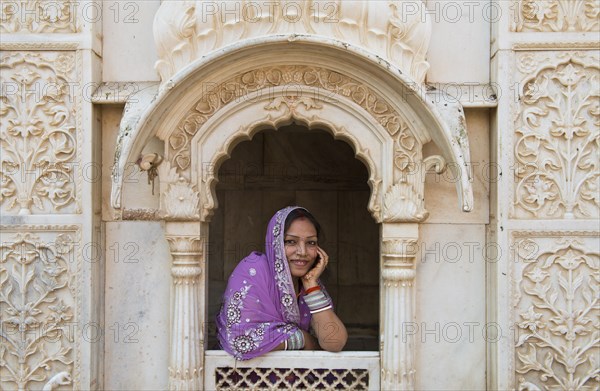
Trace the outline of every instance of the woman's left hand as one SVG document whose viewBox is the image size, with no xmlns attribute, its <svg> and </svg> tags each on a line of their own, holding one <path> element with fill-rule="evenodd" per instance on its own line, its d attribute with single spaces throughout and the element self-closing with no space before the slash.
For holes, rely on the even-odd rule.
<svg viewBox="0 0 600 391">
<path fill-rule="evenodd" d="M 321 248 L 317 246 L 317 252 L 319 259 L 315 263 L 314 267 L 307 272 L 302 279 L 305 288 L 309 288 L 317 285 L 317 281 L 327 266 L 329 261 L 329 257 L 325 251 Z"/>
</svg>

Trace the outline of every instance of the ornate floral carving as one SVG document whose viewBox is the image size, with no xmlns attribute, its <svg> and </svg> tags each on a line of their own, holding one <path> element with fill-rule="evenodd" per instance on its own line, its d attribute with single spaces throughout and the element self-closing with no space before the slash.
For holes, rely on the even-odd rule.
<svg viewBox="0 0 600 391">
<path fill-rule="evenodd" d="M 201 126 L 205 123 L 221 108 L 235 99 L 255 92 L 259 94 L 282 85 L 303 85 L 330 92 L 334 95 L 340 95 L 350 99 L 370 113 L 391 135 L 398 135 L 402 137 L 400 146 L 410 145 L 410 157 L 414 156 L 415 151 L 420 150 L 420 145 L 394 108 L 369 87 L 347 76 L 334 71 L 318 67 L 294 66 L 260 68 L 247 72 L 225 81 L 203 95 L 174 131 L 168 138 L 169 152 L 168 156 L 172 166 L 177 168 L 181 175 L 187 178 L 191 161 L 190 152 L 190 141 Z M 314 99 L 304 100 L 308 97 L 297 97 L 303 99 L 303 105 L 308 104 L 315 108 Z"/>
<path fill-rule="evenodd" d="M 417 222 L 425 220 L 429 214 L 424 208 L 423 195 L 414 188 L 413 184 L 406 181 L 393 184 L 384 197 L 384 206 L 383 221 L 390 222 L 413 221 Z"/>
<path fill-rule="evenodd" d="M 75 381 L 79 370 L 76 354 L 77 338 L 75 330 L 77 315 L 79 260 L 74 248 L 78 241 L 76 227 L 68 228 L 61 233 L 17 233 L 8 240 L 0 243 L 0 299 L 2 314 L 0 333 L 0 371 L 3 388 L 27 389 L 43 386 L 51 373 L 76 373 Z M 3 231 L 20 230 L 38 231 L 47 228 L 52 231 L 54 227 L 14 227 L 2 226 Z"/>
<path fill-rule="evenodd" d="M 598 31 L 599 27 L 600 3 L 596 0 L 517 0 L 515 4 L 516 18 L 517 22 L 513 27 L 513 31 L 520 32 L 530 31 L 551 32 L 574 31 Z"/>
<path fill-rule="evenodd" d="M 554 65 L 544 61 L 539 64 L 535 56 L 523 55 L 517 65 L 522 73 L 530 75 L 522 83 L 522 95 L 517 122 L 515 148 L 515 212 L 518 217 L 561 218 L 584 218 L 597 217 L 599 213 L 600 143 L 600 86 L 598 78 L 598 57 L 587 59 L 575 53 L 560 56 Z"/>
<path fill-rule="evenodd" d="M 199 236 L 173 235 L 168 235 L 167 238 L 171 252 L 171 253 L 179 255 L 187 255 L 195 257 L 199 257 L 203 255 L 203 251 L 202 246 L 203 242 Z M 197 259 L 196 262 L 200 262 Z"/>
<path fill-rule="evenodd" d="M 278 0 L 266 3 L 246 1 L 241 1 L 226 7 L 223 3 L 212 3 L 198 0 L 182 2 L 163 2 L 157 13 L 154 26 L 154 34 L 159 57 L 156 67 L 164 82 L 193 61 L 218 49 L 244 40 L 262 36 L 290 34 L 315 35 L 332 38 L 361 47 L 398 66 L 405 74 L 409 74 L 418 83 L 423 83 L 429 65 L 425 59 L 431 33 L 430 21 L 421 19 L 421 12 L 413 12 L 420 7 L 425 7 L 425 3 L 420 1 L 407 7 L 403 1 L 365 1 L 345 2 L 338 0 L 327 2 L 307 1 L 303 2 Z"/>
<path fill-rule="evenodd" d="M 0 2 L 0 32 L 5 33 L 17 33 L 21 32 L 30 33 L 77 33 L 79 29 L 76 23 L 77 7 L 81 2 L 67 0 L 13 0 Z"/>
<path fill-rule="evenodd" d="M 47 213 L 53 210 L 65 213 L 73 213 L 77 210 L 75 181 L 77 152 L 77 138 L 73 88 L 75 55 L 68 53 L 48 54 L 29 53 L 4 55 L 0 64 L 3 81 L 3 87 L 0 97 L 0 182 L 2 186 L 0 193 L 0 208 L 6 213 L 15 209 L 21 214 L 29 214 L 35 212 Z"/>
<path fill-rule="evenodd" d="M 434 167 L 436 173 L 443 173 L 446 168 L 445 158 L 437 155 L 422 159 L 422 149 L 414 136 L 408 132 L 404 125 L 402 129 L 394 138 L 396 147 L 394 159 L 395 171 L 395 184 L 391 186 L 384 196 L 384 207 L 383 220 L 387 222 L 421 222 L 427 219 L 429 212 L 425 209 L 424 198 L 424 189 L 425 175 L 430 168 Z"/>
<path fill-rule="evenodd" d="M 310 97 L 301 97 L 289 95 L 291 96 L 287 96 L 274 98 L 272 102 L 265 106 L 265 110 L 279 110 L 282 104 L 286 106 L 288 110 L 292 113 L 296 113 L 296 108 L 300 105 L 304 105 L 306 110 L 321 109 L 323 106 L 314 99 Z"/>
<path fill-rule="evenodd" d="M 166 219 L 171 220 L 194 220 L 199 218 L 199 192 L 184 178 L 178 175 L 175 168 L 170 166 L 169 162 L 164 162 L 158 169 L 161 186 L 161 196 L 160 200 L 161 206 L 161 216 Z"/>
<path fill-rule="evenodd" d="M 587 243 L 597 243 L 597 232 L 587 232 L 588 238 L 573 236 L 578 233 L 562 232 L 552 238 L 535 237 L 530 234 L 518 235 L 513 246 L 515 250 L 515 283 L 514 302 L 516 314 L 515 329 L 518 333 L 515 346 L 515 354 L 518 389 L 579 390 L 599 389 L 600 383 L 600 316 L 598 309 L 600 302 L 600 255 L 595 244 L 593 251 L 588 248 Z"/>
</svg>

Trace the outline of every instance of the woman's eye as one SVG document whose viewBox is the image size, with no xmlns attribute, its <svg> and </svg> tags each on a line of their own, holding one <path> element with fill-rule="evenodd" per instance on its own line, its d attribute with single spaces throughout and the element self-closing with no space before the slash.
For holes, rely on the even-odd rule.
<svg viewBox="0 0 600 391">
<path fill-rule="evenodd" d="M 293 240 L 287 239 L 289 240 L 285 240 L 284 243 L 286 245 L 294 245 L 295 243 L 295 241 Z"/>
<path fill-rule="evenodd" d="M 309 241 L 307 244 L 310 246 L 317 246 L 317 242 L 315 241 Z"/>
</svg>

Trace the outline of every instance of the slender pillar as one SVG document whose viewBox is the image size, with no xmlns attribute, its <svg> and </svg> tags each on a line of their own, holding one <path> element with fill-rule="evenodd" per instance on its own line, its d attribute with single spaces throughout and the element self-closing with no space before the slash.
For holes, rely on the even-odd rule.
<svg viewBox="0 0 600 391">
<path fill-rule="evenodd" d="M 198 231 L 198 235 L 166 234 L 172 256 L 172 266 L 173 294 L 171 318 L 171 336 L 169 374 L 169 390 L 203 390 L 203 353 L 204 349 L 203 326 L 204 318 L 200 301 L 200 294 L 203 265 L 203 244 Z M 184 226 L 190 223 L 178 223 Z"/>
<path fill-rule="evenodd" d="M 416 235 L 409 237 L 383 238 L 382 249 L 382 284 L 383 288 L 382 299 L 383 310 L 381 352 L 381 389 L 386 390 L 415 390 L 415 351 L 414 334 L 416 329 L 414 301 L 415 302 L 414 282 L 416 274 L 415 263 L 417 248 L 417 240 Z"/>
</svg>

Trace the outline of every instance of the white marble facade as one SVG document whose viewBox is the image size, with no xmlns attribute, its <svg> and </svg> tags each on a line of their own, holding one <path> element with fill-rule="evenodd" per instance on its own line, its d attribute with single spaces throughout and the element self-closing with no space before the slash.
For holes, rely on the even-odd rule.
<svg viewBox="0 0 600 391">
<path fill-rule="evenodd" d="M 531 0 L 257 1 L 1 0 L 0 5 L 0 160 L 0 389 L 100 390 L 213 389 L 219 385 L 218 373 L 235 362 L 209 345 L 210 315 L 218 305 L 211 293 L 220 283 L 210 267 L 224 275 L 232 263 L 209 246 L 221 221 L 236 219 L 243 201 L 226 191 L 219 169 L 240 143 L 267 129 L 276 130 L 294 123 L 308 133 L 323 132 L 347 145 L 366 170 L 364 213 L 376 227 L 378 256 L 368 255 L 370 267 L 335 258 L 337 291 L 353 283 L 380 304 L 376 350 L 335 354 L 281 352 L 237 367 L 324 368 L 369 374 L 368 389 L 586 390 L 600 387 L 598 288 L 600 284 L 599 177 L 599 0 Z M 319 183 L 298 181 L 273 189 L 264 174 L 258 182 L 261 213 L 239 215 L 247 221 L 291 199 L 315 204 L 331 227 L 338 218 L 321 204 L 357 205 L 346 182 L 318 197 Z M 360 227 L 349 233 L 330 229 L 332 243 L 360 236 Z M 366 282 L 372 274 L 378 279 L 378 289 Z M 321 153 L 341 157 L 339 149 Z"/>
</svg>

